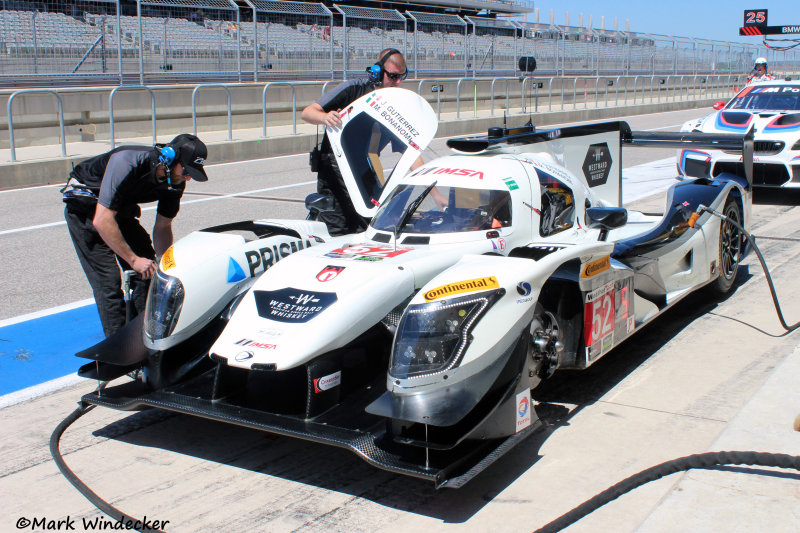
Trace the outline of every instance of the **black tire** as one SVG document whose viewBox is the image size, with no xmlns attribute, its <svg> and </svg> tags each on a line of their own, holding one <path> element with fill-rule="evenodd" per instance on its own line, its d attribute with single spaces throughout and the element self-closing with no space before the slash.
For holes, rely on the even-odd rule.
<svg viewBox="0 0 800 533">
<path fill-rule="evenodd" d="M 711 283 L 710 288 L 713 292 L 719 295 L 726 295 L 733 287 L 738 271 L 743 249 L 743 236 L 740 230 L 733 224 L 727 221 L 722 221 L 720 227 L 718 254 L 718 277 Z M 741 212 L 738 202 L 733 197 L 728 197 L 722 213 L 731 220 L 741 225 L 742 221 Z"/>
</svg>

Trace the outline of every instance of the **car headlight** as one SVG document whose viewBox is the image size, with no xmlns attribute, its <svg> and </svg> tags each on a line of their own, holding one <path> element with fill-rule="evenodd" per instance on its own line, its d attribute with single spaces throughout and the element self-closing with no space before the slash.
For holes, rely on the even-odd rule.
<svg viewBox="0 0 800 533">
<path fill-rule="evenodd" d="M 178 278 L 167 275 L 158 270 L 151 282 L 145 311 L 144 326 L 144 331 L 148 338 L 154 341 L 168 337 L 172 332 L 178 320 L 184 299 L 184 287 Z"/>
<path fill-rule="evenodd" d="M 458 365 L 471 341 L 471 332 L 477 322 L 496 301 L 505 293 L 504 289 L 428 303 L 411 305 L 407 309 L 399 325 L 391 360 L 389 373 L 393 378 L 404 379 L 444 372 Z"/>
<path fill-rule="evenodd" d="M 800 150 L 800 139 L 798 139 L 793 145 L 791 148 L 791 150 Z"/>
</svg>

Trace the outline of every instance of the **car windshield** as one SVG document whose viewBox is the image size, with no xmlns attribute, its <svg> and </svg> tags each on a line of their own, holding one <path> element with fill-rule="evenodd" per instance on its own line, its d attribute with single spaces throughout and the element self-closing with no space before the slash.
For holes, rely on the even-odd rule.
<svg viewBox="0 0 800 533">
<path fill-rule="evenodd" d="M 402 229 L 402 232 L 427 234 L 478 231 L 511 226 L 511 199 L 508 190 L 473 189 L 445 186 L 435 186 L 423 199 L 419 206 L 415 209 Z M 372 227 L 378 230 L 393 232 L 401 220 L 408 206 L 424 192 L 428 185 L 405 185 L 398 186 L 384 203 L 371 222 Z"/>
<path fill-rule="evenodd" d="M 742 91 L 727 105 L 726 109 L 731 110 L 800 110 L 800 85 L 763 85 L 747 87 Z"/>
</svg>

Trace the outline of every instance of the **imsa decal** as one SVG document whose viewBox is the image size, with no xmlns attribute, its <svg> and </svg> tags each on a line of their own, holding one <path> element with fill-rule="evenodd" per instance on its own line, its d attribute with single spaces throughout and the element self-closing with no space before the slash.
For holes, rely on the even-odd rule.
<svg viewBox="0 0 800 533">
<path fill-rule="evenodd" d="M 233 343 L 233 344 L 243 346 L 262 349 L 276 349 L 278 345 L 270 343 L 263 343 L 255 341 L 250 339 L 243 338 Z"/>
<path fill-rule="evenodd" d="M 425 175 L 430 174 L 434 175 L 443 174 L 458 176 L 472 177 L 476 177 L 481 180 L 484 178 L 484 172 L 471 169 L 458 168 L 436 167 L 425 167 L 410 175 L 412 176 Z"/>
</svg>

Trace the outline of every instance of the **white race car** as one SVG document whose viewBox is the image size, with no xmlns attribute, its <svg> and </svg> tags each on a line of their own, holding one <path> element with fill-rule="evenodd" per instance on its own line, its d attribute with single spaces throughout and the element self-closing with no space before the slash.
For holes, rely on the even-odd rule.
<svg viewBox="0 0 800 533">
<path fill-rule="evenodd" d="M 257 278 L 247 292 L 212 314 L 222 333 L 197 357 L 198 344 L 188 339 L 166 350 L 130 350 L 121 358 L 120 343 L 113 338 L 81 354 L 110 367 L 143 366 L 144 376 L 83 397 L 82 402 L 124 410 L 157 407 L 347 448 L 377 467 L 433 481 L 437 486 L 459 487 L 541 425 L 534 410 L 535 386 L 559 369 L 586 369 L 692 291 L 705 287 L 722 294 L 732 289 L 745 246 L 738 227 L 748 227 L 752 200 L 748 180 L 732 174 L 679 182 L 668 191 L 664 214 L 654 215 L 621 208 L 622 147 L 626 145 L 715 146 L 750 154 L 752 140 L 737 136 L 635 133 L 622 121 L 536 132 L 533 127 L 489 129 L 489 135 L 448 141 L 455 154 L 433 160 L 406 175 L 400 163 L 388 180 L 382 179 L 368 148 L 372 134 L 406 139 L 409 149 L 399 160 L 408 165 L 418 156 L 417 139 L 432 129 L 433 113 L 401 89 L 385 89 L 361 99 L 343 113 L 343 129 L 332 136 L 332 144 L 358 208 L 373 219 L 364 233 L 324 240 L 284 257 Z M 160 263 L 158 284 L 145 320 L 151 331 L 168 331 L 192 294 L 225 283 L 224 269 L 198 279 L 194 268 L 214 258 L 211 239 L 201 249 L 177 242 L 171 264 Z M 245 263 L 220 241 L 219 265 L 237 264 L 247 274 Z"/>
<path fill-rule="evenodd" d="M 721 101 L 714 104 L 715 112 L 702 118 L 686 122 L 680 131 L 720 134 L 744 134 L 753 128 L 755 140 L 754 152 L 753 185 L 760 187 L 800 187 L 800 82 L 766 81 L 748 85 L 727 103 Z M 745 176 L 741 154 L 734 151 L 698 149 L 688 147 L 678 150 L 678 173 L 688 177 L 714 177 L 724 172 Z"/>
</svg>

